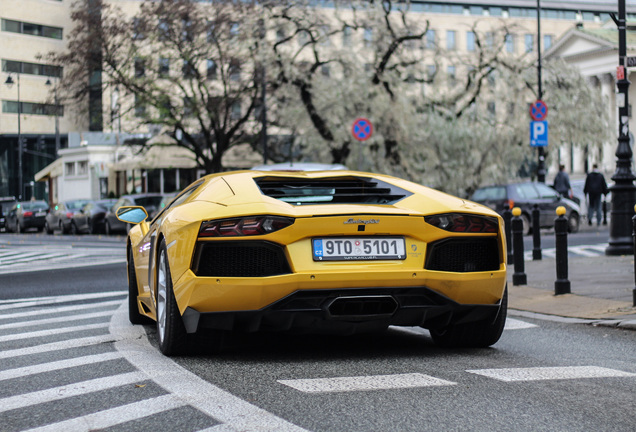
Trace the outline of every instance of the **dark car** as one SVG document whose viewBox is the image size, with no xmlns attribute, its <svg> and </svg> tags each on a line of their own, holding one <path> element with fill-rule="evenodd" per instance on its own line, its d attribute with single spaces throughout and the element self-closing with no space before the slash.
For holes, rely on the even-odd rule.
<svg viewBox="0 0 636 432">
<path fill-rule="evenodd" d="M 161 201 L 155 211 L 149 214 L 150 219 L 153 219 L 177 196 L 178 192 L 174 192 L 172 193 L 168 193 L 164 194 Z"/>
<path fill-rule="evenodd" d="M 13 205 L 18 201 L 13 197 L 0 197 L 0 232 L 6 231 L 6 216 L 10 210 Z"/>
<path fill-rule="evenodd" d="M 71 233 L 72 229 L 72 219 L 74 214 L 79 212 L 90 200 L 86 199 L 79 199 L 77 200 L 70 200 L 61 202 L 55 205 L 51 208 L 46 216 L 45 227 L 47 233 L 51 234 L 56 230 L 58 230 L 65 234 Z"/>
<path fill-rule="evenodd" d="M 84 206 L 79 212 L 75 212 L 71 221 L 71 232 L 82 233 L 96 234 L 105 232 L 105 216 L 109 209 L 116 203 L 117 199 L 105 199 L 103 200 L 91 201 Z"/>
<path fill-rule="evenodd" d="M 49 206 L 45 201 L 27 201 L 23 202 L 18 202 L 13 205 L 6 216 L 6 225 L 7 231 L 21 233 L 31 228 L 35 228 L 39 231 L 44 230 L 45 220 Z"/>
<path fill-rule="evenodd" d="M 104 228 L 106 234 L 111 234 L 117 232 L 127 232 L 129 228 L 129 225 L 119 220 L 116 216 L 117 209 L 122 206 L 142 206 L 148 214 L 152 214 L 159 206 L 164 196 L 163 194 L 157 193 L 148 193 L 144 194 L 125 195 L 119 198 L 115 204 L 108 211 L 105 216 Z"/>
<path fill-rule="evenodd" d="M 573 201 L 560 195 L 557 191 L 543 183 L 537 182 L 524 182 L 489 186 L 477 189 L 471 197 L 472 201 L 485 205 L 502 214 L 506 208 L 518 207 L 522 210 L 521 218 L 523 222 L 524 235 L 532 232 L 531 220 L 533 207 L 536 203 L 540 211 L 540 224 L 541 228 L 553 227 L 556 216 L 556 208 L 563 205 L 566 209 L 566 217 L 568 221 L 568 231 L 574 233 L 578 231 L 580 222 L 580 207 Z"/>
</svg>

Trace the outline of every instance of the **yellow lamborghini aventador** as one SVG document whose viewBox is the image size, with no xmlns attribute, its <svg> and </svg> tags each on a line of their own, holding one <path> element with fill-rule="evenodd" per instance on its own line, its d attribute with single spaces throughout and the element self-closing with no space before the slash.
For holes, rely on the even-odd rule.
<svg viewBox="0 0 636 432">
<path fill-rule="evenodd" d="M 134 325 L 156 321 L 159 347 L 166 356 L 186 352 L 191 335 L 199 331 L 230 332 L 279 331 L 353 333 L 359 331 L 379 331 L 391 325 L 426 327 L 438 345 L 485 347 L 497 342 L 504 328 L 507 306 L 505 238 L 502 219 L 488 208 L 399 178 L 362 172 L 346 171 L 297 172 L 241 171 L 207 175 L 186 188 L 150 222 L 142 207 L 123 207 L 118 210 L 120 220 L 135 224 L 127 239 L 130 320 Z"/>
</svg>

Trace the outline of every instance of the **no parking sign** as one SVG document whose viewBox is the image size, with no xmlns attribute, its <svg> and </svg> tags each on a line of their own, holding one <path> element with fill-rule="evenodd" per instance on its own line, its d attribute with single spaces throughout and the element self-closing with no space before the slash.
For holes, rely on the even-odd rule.
<svg viewBox="0 0 636 432">
<path fill-rule="evenodd" d="M 352 126 L 352 134 L 355 139 L 359 141 L 364 141 L 368 139 L 372 136 L 373 132 L 373 125 L 368 119 L 364 118 L 357 118 L 354 122 Z"/>
</svg>

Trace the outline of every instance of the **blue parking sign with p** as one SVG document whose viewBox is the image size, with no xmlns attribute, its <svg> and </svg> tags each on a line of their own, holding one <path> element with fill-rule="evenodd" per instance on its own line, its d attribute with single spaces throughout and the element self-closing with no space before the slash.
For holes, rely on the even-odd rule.
<svg viewBox="0 0 636 432">
<path fill-rule="evenodd" d="M 548 146 L 548 121 L 530 121 L 530 147 L 543 147 Z"/>
</svg>

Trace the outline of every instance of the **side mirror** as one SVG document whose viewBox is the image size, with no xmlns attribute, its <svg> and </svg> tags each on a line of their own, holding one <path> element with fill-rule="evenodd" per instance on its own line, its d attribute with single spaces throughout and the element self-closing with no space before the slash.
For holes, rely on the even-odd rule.
<svg viewBox="0 0 636 432">
<path fill-rule="evenodd" d="M 143 207 L 137 206 L 123 206 L 118 208 L 116 212 L 116 216 L 120 221 L 128 223 L 137 224 L 142 222 L 146 220 L 148 216 L 147 212 Z"/>
</svg>

